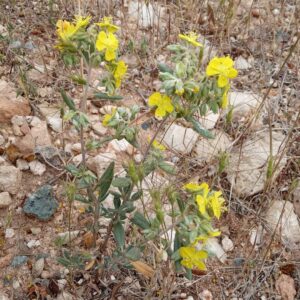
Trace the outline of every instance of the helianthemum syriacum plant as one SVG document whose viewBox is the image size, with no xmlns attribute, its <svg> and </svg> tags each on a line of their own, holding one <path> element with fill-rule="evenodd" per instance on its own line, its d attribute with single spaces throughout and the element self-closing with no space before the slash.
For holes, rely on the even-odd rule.
<svg viewBox="0 0 300 300">
<path fill-rule="evenodd" d="M 92 23 L 90 17 L 76 16 L 73 21 L 58 20 L 57 25 L 58 42 L 55 46 L 60 52 L 65 63 L 74 67 L 70 80 L 83 87 L 79 108 L 71 97 L 63 89 L 61 93 L 65 104 L 64 110 L 64 119 L 74 125 L 79 133 L 81 145 L 82 161 L 79 165 L 70 164 L 66 167 L 75 180 L 72 184 L 72 199 L 84 202 L 88 205 L 87 211 L 93 213 L 94 217 L 93 231 L 95 246 L 99 227 L 99 217 L 108 218 L 109 224 L 100 246 L 100 254 L 105 257 L 106 263 L 110 262 L 113 266 L 124 265 L 140 258 L 142 251 L 149 240 L 153 243 L 157 243 L 168 255 L 169 259 L 173 260 L 178 271 L 182 270 L 182 266 L 188 270 L 195 268 L 205 270 L 205 260 L 208 255 L 205 249 L 205 243 L 210 238 L 221 234 L 212 227 L 212 218 L 220 218 L 225 208 L 221 192 L 210 190 L 206 183 L 199 185 L 195 183 L 188 184 L 180 191 L 168 186 L 150 190 L 154 215 L 149 214 L 144 202 L 146 195 L 144 188 L 145 178 L 156 170 L 176 175 L 176 168 L 166 160 L 166 148 L 156 137 L 168 119 L 176 120 L 182 118 L 189 122 L 194 130 L 206 137 L 212 138 L 210 132 L 204 129 L 197 120 L 197 114 L 204 115 L 209 109 L 214 112 L 227 106 L 230 80 L 238 75 L 233 66 L 233 61 L 228 57 L 221 57 L 212 59 L 204 71 L 202 65 L 203 47 L 195 33 L 183 34 L 179 35 L 181 43 L 167 47 L 173 52 L 172 68 L 160 64 L 160 77 L 162 81 L 162 89 L 149 96 L 149 112 L 161 123 L 156 132 L 148 141 L 148 146 L 139 162 L 131 158 L 123 163 L 125 175 L 115 176 L 113 161 L 98 179 L 86 166 L 86 154 L 90 149 L 101 147 L 113 139 L 126 140 L 135 148 L 141 151 L 137 138 L 138 128 L 135 124 L 140 112 L 139 106 L 135 105 L 129 108 L 120 106 L 114 108 L 101 119 L 102 124 L 111 130 L 103 139 L 88 141 L 84 133 L 90 123 L 86 114 L 87 100 L 90 89 L 94 89 L 94 99 L 117 102 L 123 98 L 118 94 L 126 76 L 127 64 L 118 58 L 120 43 L 117 35 L 120 28 L 113 24 L 110 17 L 103 18 L 100 22 Z M 163 199 L 168 200 L 172 207 L 172 228 L 175 232 L 175 241 L 165 239 L 168 231 L 166 220 L 168 213 L 164 211 Z M 141 227 L 143 235 L 133 243 L 130 238 L 126 239 L 125 220 L 130 220 L 131 225 Z M 102 93 L 98 88 L 91 85 L 92 68 L 103 68 L 105 75 L 100 78 Z M 105 256 L 109 238 L 112 233 L 115 237 L 116 247 L 111 257 Z M 136 212 L 136 201 L 142 201 L 144 210 Z M 113 207 L 106 205 L 107 196 L 113 197 Z M 75 73 L 80 65 L 82 71 Z"/>
</svg>

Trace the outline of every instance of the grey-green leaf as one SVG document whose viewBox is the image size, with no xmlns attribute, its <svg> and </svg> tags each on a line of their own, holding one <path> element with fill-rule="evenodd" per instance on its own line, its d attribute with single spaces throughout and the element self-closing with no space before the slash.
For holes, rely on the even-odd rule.
<svg viewBox="0 0 300 300">
<path fill-rule="evenodd" d="M 120 222 L 118 222 L 114 224 L 113 229 L 114 236 L 119 247 L 122 248 L 124 247 L 125 243 L 125 232 L 123 226 Z"/>
<path fill-rule="evenodd" d="M 114 173 L 114 162 L 111 162 L 110 164 L 102 175 L 99 181 L 97 188 L 98 189 L 100 193 L 99 198 L 102 199 L 106 194 L 109 189 L 113 179 Z"/>
</svg>

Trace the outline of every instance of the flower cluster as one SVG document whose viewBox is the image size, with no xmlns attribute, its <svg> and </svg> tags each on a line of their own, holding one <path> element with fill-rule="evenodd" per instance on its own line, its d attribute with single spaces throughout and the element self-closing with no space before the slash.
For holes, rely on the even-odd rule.
<svg viewBox="0 0 300 300">
<path fill-rule="evenodd" d="M 218 220 L 220 217 L 222 212 L 225 211 L 225 207 L 223 205 L 225 201 L 221 196 L 223 192 L 217 191 L 210 191 L 207 183 L 201 183 L 203 184 L 199 185 L 196 183 L 189 183 L 184 186 L 184 188 L 188 191 L 196 194 L 196 202 L 198 206 L 199 211 L 201 215 L 207 218 L 216 217 Z"/>
<path fill-rule="evenodd" d="M 222 212 L 226 210 L 224 206 L 225 200 L 221 197 L 222 193 L 219 191 L 210 191 L 208 184 L 206 183 L 199 184 L 191 182 L 185 185 L 184 188 L 187 191 L 193 196 L 197 205 L 199 216 L 209 221 L 213 217 L 220 218 Z M 218 236 L 222 233 L 220 231 L 212 229 L 213 230 L 207 230 L 205 234 L 201 234 L 197 236 L 186 246 L 180 247 L 179 252 L 182 259 L 181 263 L 185 268 L 191 269 L 195 267 L 201 270 L 205 270 L 206 268 L 205 264 L 203 261 L 207 256 L 207 252 L 202 249 L 198 250 L 198 244 L 200 241 L 203 245 L 209 238 Z"/>
<path fill-rule="evenodd" d="M 228 101 L 228 92 L 230 88 L 230 86 L 229 79 L 233 79 L 233 78 L 237 77 L 238 73 L 236 69 L 233 68 L 234 63 L 232 59 L 229 57 L 214 57 L 209 63 L 206 69 L 206 75 L 209 76 L 218 76 L 218 80 L 217 81 L 218 87 L 223 88 L 224 88 L 224 92 L 222 97 L 221 106 L 223 108 L 227 107 Z"/>
<path fill-rule="evenodd" d="M 84 56 L 85 62 L 91 65 L 98 65 L 101 61 L 105 60 L 107 69 L 110 77 L 105 81 L 108 94 L 113 94 L 115 89 L 120 87 L 125 75 L 127 71 L 127 66 L 123 60 L 118 61 L 117 59 L 119 46 L 119 42 L 115 34 L 119 27 L 113 24 L 111 17 L 104 17 L 102 22 L 91 25 L 91 30 L 86 30 L 90 23 L 91 17 L 76 16 L 73 22 L 63 20 L 59 20 L 56 25 L 57 27 L 57 34 L 59 42 L 56 47 L 65 55 L 69 58 L 67 61 L 74 61 L 75 55 Z"/>
</svg>

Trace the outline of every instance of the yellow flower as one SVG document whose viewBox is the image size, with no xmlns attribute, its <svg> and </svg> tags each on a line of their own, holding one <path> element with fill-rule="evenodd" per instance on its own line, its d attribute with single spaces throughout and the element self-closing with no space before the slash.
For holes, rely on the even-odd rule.
<svg viewBox="0 0 300 300">
<path fill-rule="evenodd" d="M 198 251 L 195 247 L 191 246 L 187 246 L 189 247 L 182 247 L 179 249 L 179 253 L 182 258 L 181 263 L 185 268 L 191 269 L 194 267 L 198 268 L 200 270 L 206 270 L 206 267 L 204 261 L 203 263 L 203 259 L 206 259 L 208 255 L 207 256 L 207 252 L 202 250 Z"/>
<path fill-rule="evenodd" d="M 85 18 L 84 18 L 81 16 L 75 16 L 75 20 L 76 24 L 75 26 L 79 28 L 84 27 L 85 27 L 89 24 L 91 17 L 89 16 Z"/>
<path fill-rule="evenodd" d="M 233 79 L 234 78 L 238 75 L 238 71 L 232 67 L 234 63 L 231 58 L 227 56 L 228 57 L 216 57 L 211 60 L 208 65 L 206 70 L 206 74 L 207 76 L 211 76 L 218 75 L 218 87 L 222 88 L 223 87 L 227 86 L 229 83 L 229 79 Z"/>
<path fill-rule="evenodd" d="M 200 89 L 200 88 L 196 86 L 197 87 L 194 87 L 193 91 L 194 93 L 198 93 Z"/>
<path fill-rule="evenodd" d="M 209 189 L 208 185 L 207 183 L 203 183 L 200 185 L 196 183 L 191 183 L 193 182 L 189 183 L 185 185 L 184 184 L 184 188 L 192 192 L 195 192 L 203 190 L 208 193 Z"/>
<path fill-rule="evenodd" d="M 126 73 L 127 69 L 127 66 L 124 61 L 119 61 L 117 65 L 117 67 L 114 73 L 114 76 L 116 84 L 116 88 L 119 88 L 121 84 L 121 82 L 123 78 Z"/>
<path fill-rule="evenodd" d="M 75 16 L 75 22 L 72 23 L 64 20 L 58 20 L 56 25 L 57 29 L 57 34 L 60 39 L 65 42 L 75 35 L 80 28 L 86 27 L 89 23 L 91 17 L 87 16 L 89 17 L 84 18 L 81 16 Z"/>
<path fill-rule="evenodd" d="M 199 37 L 196 33 L 192 32 L 190 32 L 190 33 L 186 35 L 184 34 L 179 34 L 179 38 L 186 41 L 190 44 L 197 47 L 202 47 L 203 45 L 201 43 L 197 42 L 198 37 Z"/>
<path fill-rule="evenodd" d="M 119 27 L 111 23 L 112 21 L 112 17 L 104 17 L 100 23 L 96 23 L 96 24 L 101 27 L 99 28 L 106 29 L 107 29 L 108 32 L 113 33 L 117 31 L 118 29 L 119 31 Z"/>
<path fill-rule="evenodd" d="M 228 105 L 228 92 L 230 88 L 230 84 L 228 84 L 225 88 L 224 92 L 222 96 L 221 103 L 221 108 L 223 108 L 223 109 L 227 107 Z"/>
<path fill-rule="evenodd" d="M 225 201 L 221 196 L 222 194 L 223 193 L 219 191 L 215 191 L 209 198 L 209 203 L 213 212 L 214 216 L 218 219 L 220 218 L 221 214 L 225 209 L 225 207 L 223 207 L 223 205 Z"/>
<path fill-rule="evenodd" d="M 110 121 L 114 116 L 116 112 L 116 108 L 113 109 L 111 114 L 107 114 L 105 115 L 103 120 L 102 123 L 104 126 L 107 126 Z"/>
<path fill-rule="evenodd" d="M 98 51 L 101 51 L 106 50 L 105 55 L 105 59 L 108 61 L 110 61 L 116 58 L 116 50 L 118 49 L 119 43 L 117 39 L 113 33 L 109 32 L 110 33 L 106 33 L 103 31 L 101 31 L 98 35 L 96 42 L 96 47 Z"/>
<path fill-rule="evenodd" d="M 157 140 L 154 140 L 152 144 L 153 147 L 158 150 L 165 151 L 166 149 L 166 147 L 158 142 Z"/>
<path fill-rule="evenodd" d="M 180 96 L 182 96 L 184 92 L 184 91 L 183 87 L 182 89 L 174 91 L 176 92 L 174 93 Z"/>
<path fill-rule="evenodd" d="M 166 95 L 162 95 L 158 92 L 154 92 L 149 98 L 149 100 L 148 102 L 150 106 L 157 106 L 156 110 L 155 111 L 155 116 L 158 117 L 163 117 L 168 113 L 169 113 L 173 112 L 174 108 L 174 107 L 171 102 L 171 99 Z"/>
</svg>

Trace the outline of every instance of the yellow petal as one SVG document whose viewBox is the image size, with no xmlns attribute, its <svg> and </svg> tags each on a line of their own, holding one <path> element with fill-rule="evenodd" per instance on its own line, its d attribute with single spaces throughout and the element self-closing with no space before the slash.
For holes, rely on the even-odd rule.
<svg viewBox="0 0 300 300">
<path fill-rule="evenodd" d="M 102 31 L 98 34 L 96 42 L 96 49 L 99 51 L 101 51 L 105 49 L 106 47 L 105 43 L 106 43 L 107 36 L 106 36 L 105 32 Z"/>
<path fill-rule="evenodd" d="M 198 205 L 199 210 L 202 215 L 205 215 L 206 213 L 206 205 L 207 203 L 206 198 L 202 197 L 204 196 L 198 195 L 196 197 L 196 201 Z"/>
<path fill-rule="evenodd" d="M 116 55 L 114 50 L 112 49 L 107 49 L 105 53 L 105 60 L 107 61 L 111 61 L 111 60 L 115 59 Z"/>
<path fill-rule="evenodd" d="M 227 84 L 228 86 L 228 81 L 227 77 L 226 77 L 223 75 L 219 75 L 218 80 L 218 87 L 219 87 L 221 88 L 226 86 Z"/>
<path fill-rule="evenodd" d="M 161 101 L 162 97 L 160 93 L 158 92 L 153 93 L 149 98 L 148 103 L 151 106 L 158 106 Z"/>
<path fill-rule="evenodd" d="M 233 78 L 237 77 L 238 73 L 239 72 L 235 69 L 233 68 L 229 70 L 228 74 L 228 78 L 234 79 Z"/>
</svg>

